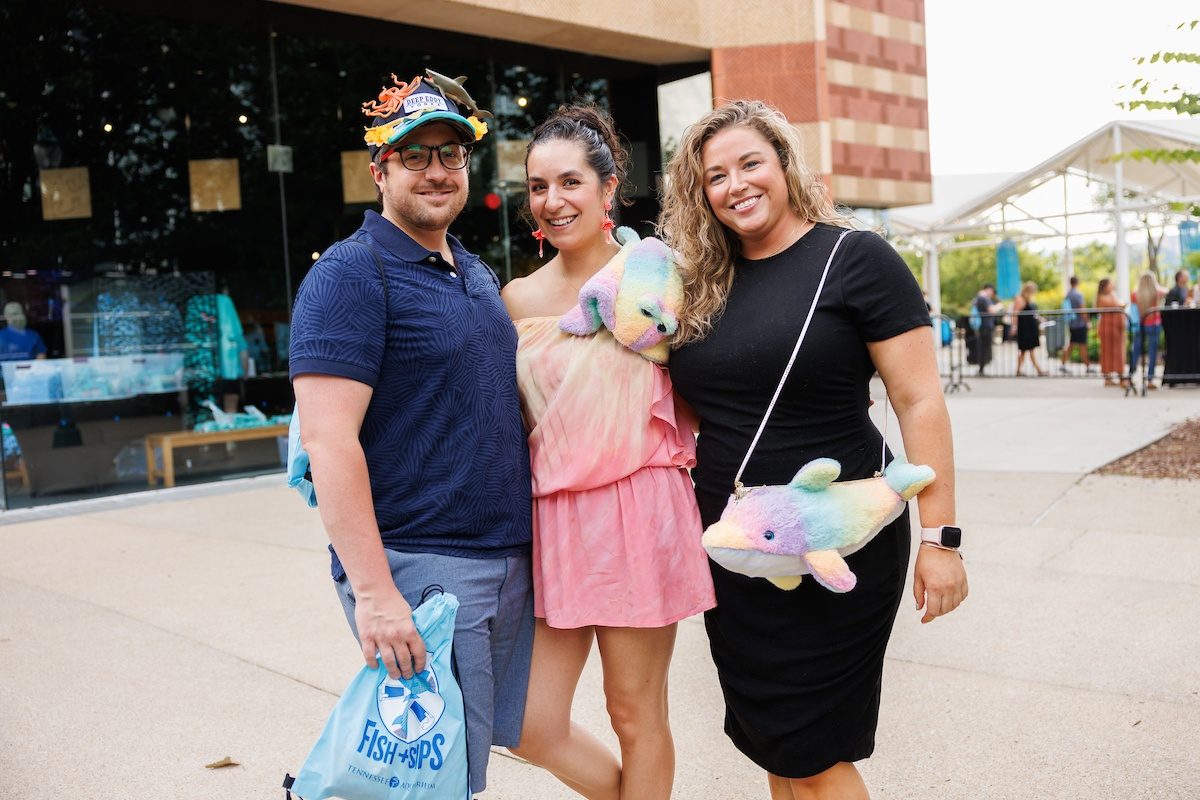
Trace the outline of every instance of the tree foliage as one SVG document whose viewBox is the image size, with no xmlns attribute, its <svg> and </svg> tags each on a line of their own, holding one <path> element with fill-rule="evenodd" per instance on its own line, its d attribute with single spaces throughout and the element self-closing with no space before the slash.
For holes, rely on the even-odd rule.
<svg viewBox="0 0 1200 800">
<path fill-rule="evenodd" d="M 1200 91 L 1184 88 L 1178 82 L 1162 89 L 1157 81 L 1144 77 L 1137 77 L 1129 85 L 1120 87 L 1135 92 L 1138 97 L 1116 104 L 1121 108 L 1132 111 L 1137 109 L 1173 111 L 1182 116 L 1200 116 Z M 1160 163 L 1200 162 L 1200 148 L 1151 148 L 1128 151 L 1114 156 L 1114 160 L 1127 159 Z M 1173 51 L 1161 51 L 1136 59 L 1136 65 L 1172 64 L 1200 66 L 1200 53 Z M 1200 24 L 1200 20 L 1192 20 L 1178 24 L 1177 31 L 1186 29 L 1188 33 L 1195 33 Z M 1200 215 L 1200 207 L 1192 206 L 1191 213 Z"/>
<path fill-rule="evenodd" d="M 1112 276 L 1115 269 L 1115 256 L 1113 247 L 1106 243 L 1093 241 L 1072 249 L 1072 266 L 1075 275 L 1085 282 L 1097 282 L 1100 278 Z M 1057 268 L 1061 269 L 1061 253 L 1055 253 L 1050 260 Z"/>
<path fill-rule="evenodd" d="M 942 312 L 949 315 L 965 314 L 972 299 L 985 283 L 996 284 L 996 248 L 993 244 L 980 242 L 979 246 L 946 251 L 939 255 L 939 268 Z M 1034 252 L 1018 246 L 1018 261 L 1022 283 L 1031 280 L 1038 284 L 1040 290 L 1058 290 L 1061 282 L 1061 273 L 1052 256 Z M 908 251 L 900 253 L 919 282 L 923 273 L 924 257 L 922 253 Z M 958 242 L 972 241 L 965 237 L 959 237 Z M 1012 298 L 999 298 L 1006 302 Z"/>
</svg>

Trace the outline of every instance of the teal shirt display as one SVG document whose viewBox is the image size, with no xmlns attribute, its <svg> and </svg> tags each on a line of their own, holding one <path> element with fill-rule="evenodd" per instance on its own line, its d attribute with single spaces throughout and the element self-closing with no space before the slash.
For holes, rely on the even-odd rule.
<svg viewBox="0 0 1200 800">
<path fill-rule="evenodd" d="M 242 355 L 247 349 L 243 328 L 232 300 L 227 294 L 217 294 L 217 309 L 220 357 L 220 377 L 226 379 L 236 379 L 243 376 Z"/>
</svg>

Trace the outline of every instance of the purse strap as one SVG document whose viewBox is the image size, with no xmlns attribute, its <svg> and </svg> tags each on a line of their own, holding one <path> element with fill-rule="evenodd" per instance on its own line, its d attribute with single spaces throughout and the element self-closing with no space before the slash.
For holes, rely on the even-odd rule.
<svg viewBox="0 0 1200 800">
<path fill-rule="evenodd" d="M 741 481 L 742 476 L 759 441 L 794 364 L 800 348 L 808 331 L 836 254 L 842 242 L 852 231 L 846 229 L 840 235 L 831 250 L 797 340 L 785 369 L 764 416 L 735 477 L 734 485 L 736 495 L 741 496 L 744 492 L 744 487 Z"/>
</svg>

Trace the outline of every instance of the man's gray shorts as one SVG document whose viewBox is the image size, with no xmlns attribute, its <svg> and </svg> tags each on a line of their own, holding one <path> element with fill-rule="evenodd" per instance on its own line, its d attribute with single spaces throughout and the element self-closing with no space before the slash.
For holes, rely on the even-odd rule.
<svg viewBox="0 0 1200 800">
<path fill-rule="evenodd" d="M 534 627 L 530 556 L 478 559 L 385 550 L 395 583 L 410 605 L 418 605 L 427 586 L 438 585 L 459 599 L 453 646 L 454 656 L 465 705 L 470 785 L 472 793 L 485 790 L 490 745 L 514 747 L 519 744 L 527 691 Z M 335 584 L 349 623 L 357 639 L 353 594 L 348 580 L 344 578 Z"/>
</svg>

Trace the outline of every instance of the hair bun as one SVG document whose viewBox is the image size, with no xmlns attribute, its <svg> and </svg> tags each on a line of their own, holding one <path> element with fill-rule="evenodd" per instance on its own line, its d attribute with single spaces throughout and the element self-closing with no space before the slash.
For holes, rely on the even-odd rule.
<svg viewBox="0 0 1200 800">
<path fill-rule="evenodd" d="M 630 158 L 628 149 L 622 141 L 608 112 L 594 103 L 569 103 L 558 107 L 547 119 L 535 128 L 527 152 L 542 141 L 560 140 L 579 141 L 588 152 L 588 162 L 605 178 L 614 173 L 622 184 L 628 173 Z M 594 145 L 602 144 L 608 153 L 596 153 Z"/>
</svg>

